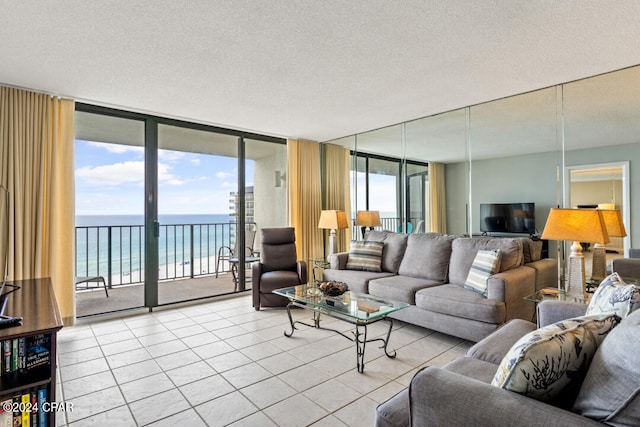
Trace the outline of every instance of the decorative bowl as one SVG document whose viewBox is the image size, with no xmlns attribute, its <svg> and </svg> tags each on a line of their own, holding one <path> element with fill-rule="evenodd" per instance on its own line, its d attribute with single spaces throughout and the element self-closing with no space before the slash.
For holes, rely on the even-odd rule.
<svg viewBox="0 0 640 427">
<path fill-rule="evenodd" d="M 348 285 L 343 282 L 333 281 L 324 282 L 320 283 L 319 288 L 322 293 L 327 296 L 333 296 L 333 297 L 341 295 L 348 290 Z"/>
</svg>

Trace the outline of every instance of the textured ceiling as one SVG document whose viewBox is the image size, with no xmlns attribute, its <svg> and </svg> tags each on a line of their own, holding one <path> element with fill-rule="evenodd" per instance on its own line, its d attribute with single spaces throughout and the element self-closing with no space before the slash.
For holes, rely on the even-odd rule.
<svg viewBox="0 0 640 427">
<path fill-rule="evenodd" d="M 232 1 L 119 0 L 107 1 L 61 0 L 53 2 L 0 0 L 0 83 L 52 93 L 88 102 L 272 135 L 324 141 L 396 123 L 619 69 L 640 63 L 640 2 L 634 0 L 535 2 L 529 0 L 377 1 L 236 0 Z"/>
</svg>

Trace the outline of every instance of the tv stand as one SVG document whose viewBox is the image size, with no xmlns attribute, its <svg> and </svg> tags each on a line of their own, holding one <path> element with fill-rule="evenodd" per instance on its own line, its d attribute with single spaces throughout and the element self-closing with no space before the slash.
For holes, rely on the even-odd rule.
<svg viewBox="0 0 640 427">
<path fill-rule="evenodd" d="M 50 280 L 50 278 L 17 281 L 12 285 L 16 292 L 12 291 L 3 295 L 3 317 L 24 317 L 21 324 L 13 325 L 0 329 L 0 345 L 9 352 L 9 365 L 2 359 L 2 372 L 0 376 L 0 404 L 18 396 L 25 402 L 27 397 L 38 402 L 37 408 L 43 408 L 42 403 L 48 402 L 42 411 L 32 412 L 30 425 L 40 425 L 39 420 L 47 421 L 46 426 L 56 426 L 56 411 L 51 409 L 50 402 L 56 402 L 56 350 L 57 332 L 64 326 Z M 16 357 L 12 358 L 15 348 Z"/>
</svg>

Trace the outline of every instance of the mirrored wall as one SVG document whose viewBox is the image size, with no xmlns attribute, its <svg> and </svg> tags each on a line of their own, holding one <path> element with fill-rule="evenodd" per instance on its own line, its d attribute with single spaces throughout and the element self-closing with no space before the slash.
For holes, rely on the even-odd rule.
<svg viewBox="0 0 640 427">
<path fill-rule="evenodd" d="M 474 234 L 491 233 L 482 222 L 481 205 L 512 203 L 526 207 L 528 229 L 539 235 L 543 230 L 550 208 L 609 203 L 622 210 L 627 236 L 614 243 L 619 256 L 623 256 L 629 247 L 640 247 L 640 233 L 633 228 L 640 222 L 640 201 L 631 197 L 634 190 L 640 189 L 640 159 L 640 138 L 640 66 L 614 72 L 439 114 L 328 142 L 349 148 L 352 153 L 352 211 L 365 210 L 378 210 L 381 214 L 384 229 L 409 232 L 442 231 L 453 234 Z M 596 191 L 577 189 L 590 184 L 573 185 L 574 191 L 582 195 L 571 197 L 571 182 L 577 180 L 581 182 L 598 182 L 603 189 Z M 444 181 L 445 203 L 434 198 L 432 181 Z M 554 257 L 554 242 L 550 242 L 550 255 Z"/>
</svg>

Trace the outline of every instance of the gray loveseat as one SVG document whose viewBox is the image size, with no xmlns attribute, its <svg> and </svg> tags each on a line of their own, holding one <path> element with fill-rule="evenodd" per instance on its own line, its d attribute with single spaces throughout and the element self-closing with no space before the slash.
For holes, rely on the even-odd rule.
<svg viewBox="0 0 640 427">
<path fill-rule="evenodd" d="M 445 425 L 466 426 L 583 426 L 607 424 L 621 426 L 640 425 L 640 370 L 635 355 L 640 354 L 640 340 L 637 335 L 640 328 L 640 310 L 636 310 L 611 331 L 600 344 L 581 384 L 575 401 L 546 403 L 494 386 L 490 384 L 502 359 L 517 340 L 537 328 L 535 324 L 521 320 L 513 320 L 470 348 L 464 357 L 458 358 L 441 368 L 429 367 L 418 372 L 413 378 L 409 387 L 378 406 L 376 413 L 376 427 Z M 587 305 L 555 301 L 543 301 L 538 308 L 538 323 L 543 326 L 565 319 L 584 315 Z"/>
<path fill-rule="evenodd" d="M 404 234 L 372 230 L 367 236 L 367 240 L 383 242 L 382 261 L 382 272 L 346 270 L 349 253 L 339 253 L 330 257 L 331 268 L 323 271 L 324 279 L 346 282 L 351 290 L 400 301 L 412 304 L 409 308 L 393 313 L 390 317 L 455 336 L 478 342 L 508 320 L 516 318 L 531 320 L 534 314 L 534 303 L 524 301 L 523 297 L 543 287 L 557 286 L 557 264 L 555 259 L 540 259 L 541 243 L 525 238 L 460 237 L 436 233 L 416 234 Z M 463 287 L 476 254 L 479 249 L 501 249 L 500 271 L 487 279 L 488 291 L 487 297 Z"/>
</svg>

